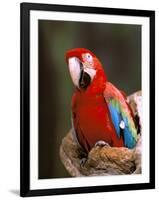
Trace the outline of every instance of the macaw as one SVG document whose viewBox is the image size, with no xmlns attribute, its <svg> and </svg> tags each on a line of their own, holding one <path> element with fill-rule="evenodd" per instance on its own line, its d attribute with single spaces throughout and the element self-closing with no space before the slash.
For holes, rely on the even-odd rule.
<svg viewBox="0 0 159 200">
<path fill-rule="evenodd" d="M 65 56 L 66 60 L 69 70 L 72 81 L 75 86 L 75 91 L 72 98 L 72 122 L 73 132 L 77 142 L 87 153 L 91 150 L 91 148 L 97 145 L 102 145 L 107 144 L 112 147 L 126 147 L 131 149 L 135 147 L 137 140 L 137 128 L 135 124 L 135 120 L 131 109 L 127 101 L 126 96 L 123 92 L 118 89 L 110 82 L 108 82 L 107 77 L 105 73 L 101 63 L 97 57 L 89 50 L 82 48 L 75 48 L 67 51 Z"/>
</svg>

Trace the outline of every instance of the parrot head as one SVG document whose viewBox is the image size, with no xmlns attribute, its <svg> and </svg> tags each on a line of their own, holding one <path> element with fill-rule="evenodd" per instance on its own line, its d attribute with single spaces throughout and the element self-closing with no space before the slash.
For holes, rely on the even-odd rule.
<svg viewBox="0 0 159 200">
<path fill-rule="evenodd" d="M 98 77 L 99 72 L 103 72 L 99 75 L 103 74 L 105 78 L 106 79 L 104 71 L 100 62 L 96 56 L 89 50 L 84 48 L 74 48 L 76 49 L 72 49 L 66 52 L 66 56 L 65 54 L 67 65 L 68 63 L 69 70 L 73 83 L 78 89 L 82 90 L 86 90 L 99 76 Z"/>
</svg>

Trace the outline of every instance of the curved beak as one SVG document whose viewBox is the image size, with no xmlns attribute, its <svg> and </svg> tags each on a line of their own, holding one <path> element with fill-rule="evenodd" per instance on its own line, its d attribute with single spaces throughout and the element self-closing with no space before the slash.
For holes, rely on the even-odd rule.
<svg viewBox="0 0 159 200">
<path fill-rule="evenodd" d="M 66 61 L 68 65 L 70 74 L 73 82 L 75 86 L 79 88 L 80 89 L 86 89 L 93 79 L 96 73 L 96 70 L 94 68 L 87 66 L 83 63 L 82 53 L 87 53 L 88 51 L 88 50 L 81 48 L 76 48 L 78 49 L 74 49 L 67 51 L 65 55 Z"/>
<path fill-rule="evenodd" d="M 78 59 L 75 57 L 70 57 L 72 58 L 68 58 L 67 62 L 68 60 L 68 63 L 69 71 L 73 82 L 76 87 L 79 87 L 79 82 L 81 70 L 81 68 L 80 64 L 79 59 Z"/>
<path fill-rule="evenodd" d="M 87 87 L 90 83 L 91 82 L 91 78 L 89 74 L 85 71 L 84 70 L 83 63 L 76 57 L 70 57 L 72 58 L 68 58 L 68 61 L 69 71 L 73 82 L 76 87 L 84 89 L 87 88 Z"/>
</svg>

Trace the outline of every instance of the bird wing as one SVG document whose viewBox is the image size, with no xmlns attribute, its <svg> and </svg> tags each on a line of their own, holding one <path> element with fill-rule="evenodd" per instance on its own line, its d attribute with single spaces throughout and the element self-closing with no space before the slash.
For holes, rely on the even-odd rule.
<svg viewBox="0 0 159 200">
<path fill-rule="evenodd" d="M 114 85 L 107 81 L 105 91 L 104 90 L 104 95 L 106 102 L 107 102 L 111 117 L 114 127 L 118 136 L 119 137 L 123 136 L 124 144 L 125 146 L 129 148 L 133 148 L 135 146 L 137 139 L 137 130 L 135 126 L 133 113 L 129 105 L 126 100 L 126 95 L 115 87 Z"/>
</svg>

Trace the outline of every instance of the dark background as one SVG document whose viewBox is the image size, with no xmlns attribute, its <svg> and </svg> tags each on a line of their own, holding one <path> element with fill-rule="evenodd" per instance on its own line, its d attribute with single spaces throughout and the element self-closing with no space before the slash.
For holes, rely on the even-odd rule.
<svg viewBox="0 0 159 200">
<path fill-rule="evenodd" d="M 130 25 L 98 23 L 74 22 L 39 20 L 39 178 L 59 178 L 68 177 L 69 175 L 64 168 L 59 157 L 59 147 L 62 139 L 68 132 L 71 126 L 70 120 L 71 112 L 71 97 L 73 93 L 73 87 L 67 65 L 66 66 L 64 55 L 66 51 L 72 48 L 82 47 L 90 50 L 100 59 L 107 74 L 108 79 L 120 89 L 126 92 L 128 95 L 136 91 L 141 89 L 141 26 L 137 25 Z"/>
</svg>

